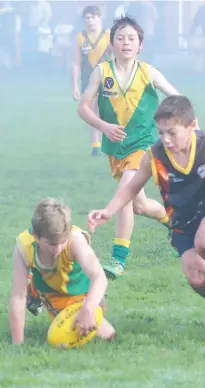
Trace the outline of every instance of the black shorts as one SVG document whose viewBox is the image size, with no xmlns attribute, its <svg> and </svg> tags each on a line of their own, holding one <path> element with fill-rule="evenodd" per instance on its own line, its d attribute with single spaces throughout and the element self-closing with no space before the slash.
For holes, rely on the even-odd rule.
<svg viewBox="0 0 205 388">
<path fill-rule="evenodd" d="M 177 232 L 173 232 L 172 236 L 171 241 L 172 246 L 177 250 L 180 256 L 180 258 L 183 254 L 185 252 L 189 250 L 194 248 L 194 243 L 195 235 L 196 233 L 191 234 L 193 233 L 180 232 L 182 233 Z"/>
<path fill-rule="evenodd" d="M 182 256 L 185 251 L 186 253 L 186 251 L 194 248 L 194 244 L 195 236 L 203 218 L 205 217 L 205 201 L 201 204 L 204 205 L 200 208 L 200 212 L 196 212 L 196 213 L 191 222 L 187 222 L 187 220 L 182 223 L 182 219 L 179 225 L 178 223 L 177 229 L 173 229 L 172 234 L 171 243 L 173 247 L 177 250 L 180 256 Z"/>
</svg>

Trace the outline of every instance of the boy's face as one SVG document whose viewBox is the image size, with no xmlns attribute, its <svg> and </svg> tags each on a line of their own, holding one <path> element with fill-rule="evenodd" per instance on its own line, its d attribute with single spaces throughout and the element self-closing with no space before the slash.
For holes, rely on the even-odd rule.
<svg viewBox="0 0 205 388">
<path fill-rule="evenodd" d="M 46 255 L 51 255 L 52 258 L 54 258 L 58 256 L 64 249 L 68 243 L 68 237 L 65 241 L 65 238 L 60 239 L 60 238 L 56 241 L 54 242 L 45 238 L 46 237 L 42 237 L 38 239 L 38 245 L 40 249 L 40 251 Z"/>
<path fill-rule="evenodd" d="M 193 120 L 192 124 L 187 127 L 179 123 L 177 123 L 175 119 L 161 119 L 156 123 L 157 125 L 159 136 L 164 146 L 167 148 L 172 152 L 179 152 L 186 149 L 186 148 L 189 144 L 191 139 L 191 134 L 196 127 L 196 122 L 194 121 Z"/>
<path fill-rule="evenodd" d="M 140 48 L 140 43 L 138 35 L 138 33 L 132 26 L 128 25 L 123 28 L 118 28 L 115 33 L 113 41 L 113 50 L 115 55 L 117 59 L 127 60 L 136 58 Z"/>
<path fill-rule="evenodd" d="M 87 29 L 91 31 L 95 31 L 101 28 L 101 18 L 97 15 L 93 15 L 88 13 L 88 14 L 85 15 L 84 20 L 85 24 Z"/>
</svg>

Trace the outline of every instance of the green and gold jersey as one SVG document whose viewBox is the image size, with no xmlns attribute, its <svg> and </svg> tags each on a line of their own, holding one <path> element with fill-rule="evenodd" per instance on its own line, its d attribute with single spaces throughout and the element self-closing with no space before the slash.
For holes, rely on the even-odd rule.
<svg viewBox="0 0 205 388">
<path fill-rule="evenodd" d="M 100 64 L 101 78 L 101 84 L 99 90 L 98 104 L 99 106 L 99 112 L 101 119 L 109 123 L 125 126 L 125 131 L 127 135 L 126 139 L 120 143 L 112 143 L 107 137 L 103 135 L 102 147 L 102 151 L 108 155 L 116 157 L 118 159 L 122 159 L 134 152 L 138 150 L 145 150 L 158 139 L 156 126 L 154 120 L 154 115 L 158 105 L 158 96 L 156 91 L 152 84 L 150 77 L 150 65 L 142 62 L 136 62 L 136 66 L 126 90 L 122 90 L 118 82 L 115 72 L 115 66 L 113 61 L 108 61 Z"/>
<path fill-rule="evenodd" d="M 110 59 L 110 51 L 109 47 L 110 41 L 110 31 L 102 29 L 95 37 L 91 39 L 88 34 L 84 31 L 78 34 L 77 41 L 81 51 L 81 75 L 82 93 L 86 88 L 88 84 L 89 79 L 93 70 L 97 65 L 103 61 Z"/>
<path fill-rule="evenodd" d="M 86 274 L 83 271 L 80 266 L 71 256 L 69 243 L 66 247 L 58 256 L 57 263 L 54 268 L 46 268 L 41 265 L 38 259 L 37 252 L 37 241 L 32 233 L 32 229 L 30 228 L 20 234 L 17 238 L 17 243 L 28 268 L 30 268 L 33 275 L 34 284 L 37 290 L 44 293 L 55 293 L 58 295 L 80 295 L 88 292 L 90 281 Z M 78 228 L 73 225 L 72 230 L 76 233 L 83 233 L 89 242 L 89 237 L 87 233 Z"/>
</svg>

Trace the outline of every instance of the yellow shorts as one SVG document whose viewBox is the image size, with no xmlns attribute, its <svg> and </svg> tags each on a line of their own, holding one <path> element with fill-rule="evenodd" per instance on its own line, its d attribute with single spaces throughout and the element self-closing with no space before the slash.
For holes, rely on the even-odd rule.
<svg viewBox="0 0 205 388">
<path fill-rule="evenodd" d="M 123 159 L 118 159 L 113 156 L 109 156 L 109 160 L 113 177 L 117 179 L 120 179 L 125 171 L 128 170 L 134 170 L 139 169 L 140 163 L 142 158 L 145 153 L 145 151 L 143 150 L 139 150 L 129 155 Z"/>
<path fill-rule="evenodd" d="M 44 306 L 47 310 L 49 315 L 52 320 L 58 315 L 60 311 L 73 304 L 80 302 L 84 300 L 87 294 L 83 294 L 75 296 L 59 295 L 47 293 L 40 293 L 39 291 L 39 295 Z"/>
</svg>

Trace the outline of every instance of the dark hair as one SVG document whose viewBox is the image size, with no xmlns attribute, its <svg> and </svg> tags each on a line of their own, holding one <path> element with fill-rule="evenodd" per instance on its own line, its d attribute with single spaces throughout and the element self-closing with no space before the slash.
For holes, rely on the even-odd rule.
<svg viewBox="0 0 205 388">
<path fill-rule="evenodd" d="M 122 29 L 126 27 L 126 26 L 130 26 L 134 28 L 137 31 L 140 43 L 142 43 L 144 39 L 144 32 L 143 30 L 136 21 L 136 20 L 130 17 L 126 14 L 125 16 L 121 16 L 121 17 L 114 20 L 114 24 L 111 29 L 110 32 L 110 43 L 113 44 L 115 34 L 118 29 Z"/>
<path fill-rule="evenodd" d="M 159 106 L 155 114 L 154 118 L 156 122 L 157 122 L 162 119 L 167 120 L 171 119 L 175 119 L 177 123 L 178 122 L 186 127 L 190 125 L 196 118 L 194 110 L 192 105 L 190 101 L 187 97 L 180 95 L 174 95 L 169 97 L 165 98 Z"/>
<path fill-rule="evenodd" d="M 87 14 L 90 14 L 94 16 L 101 16 L 101 12 L 99 8 L 96 6 L 87 6 L 83 11 L 82 15 L 83 19 Z"/>
</svg>

